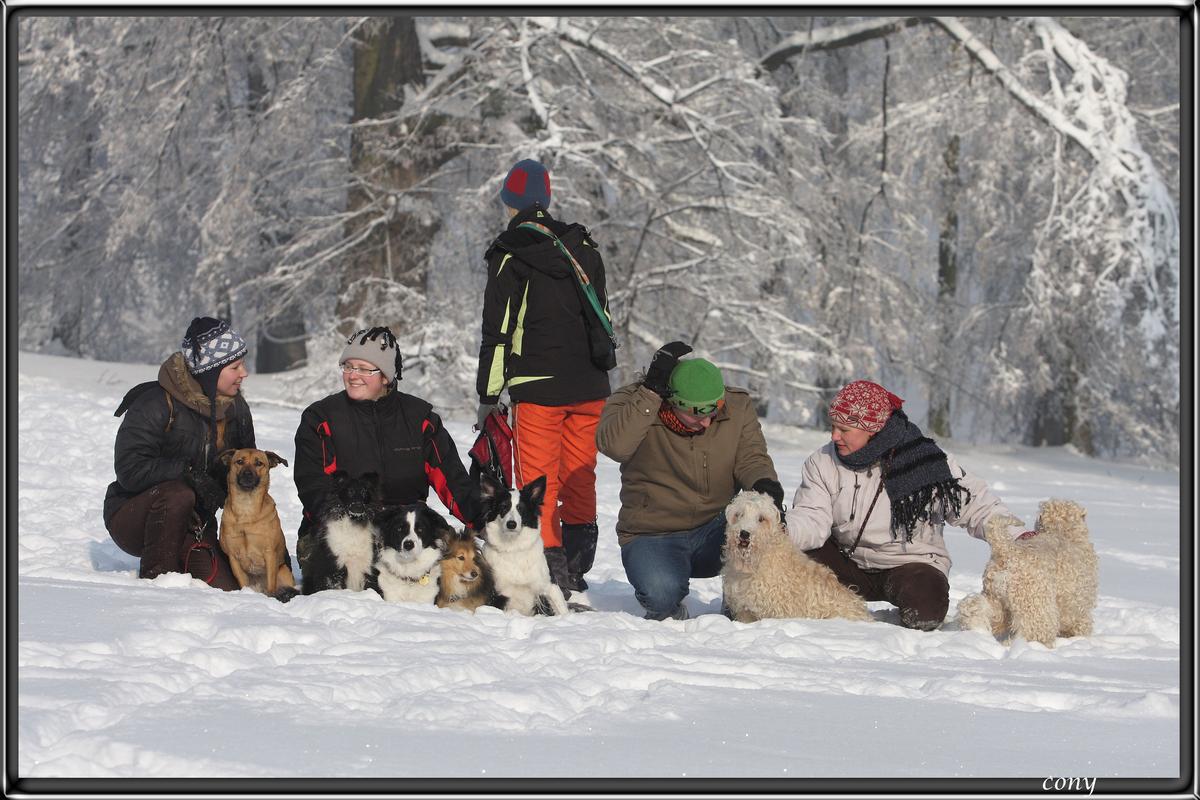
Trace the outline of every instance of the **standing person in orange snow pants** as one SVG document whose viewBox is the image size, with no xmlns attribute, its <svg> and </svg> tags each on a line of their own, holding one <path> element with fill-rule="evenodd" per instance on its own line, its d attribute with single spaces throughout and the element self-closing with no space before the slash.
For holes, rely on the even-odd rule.
<svg viewBox="0 0 1200 800">
<path fill-rule="evenodd" d="M 551 577 L 567 598 L 588 588 L 583 576 L 592 566 L 597 542 L 595 476 L 597 454 L 595 432 L 604 403 L 610 392 L 608 373 L 616 364 L 606 292 L 604 265 L 597 246 L 583 224 L 558 222 L 547 210 L 551 194 L 549 173 L 541 163 L 526 158 L 512 166 L 501 185 L 500 197 L 508 212 L 509 224 L 484 253 L 488 271 L 482 318 L 482 333 L 477 382 L 479 427 L 507 390 L 512 401 L 516 479 L 519 487 L 545 474 L 547 483 L 540 528 Z"/>
<path fill-rule="evenodd" d="M 541 527 L 544 547 L 564 547 L 563 528 L 586 526 L 596 520 L 595 474 L 597 459 L 595 432 L 606 400 L 600 399 L 561 406 L 546 406 L 530 403 L 517 403 L 513 408 L 516 473 L 522 485 L 544 474 L 547 479 Z"/>
</svg>

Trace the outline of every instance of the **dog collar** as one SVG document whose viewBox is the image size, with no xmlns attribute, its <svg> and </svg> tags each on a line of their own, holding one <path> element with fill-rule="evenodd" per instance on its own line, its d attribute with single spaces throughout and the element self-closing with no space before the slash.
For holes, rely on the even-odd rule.
<svg viewBox="0 0 1200 800">
<path fill-rule="evenodd" d="M 431 575 L 432 569 L 419 577 L 420 578 L 414 578 L 397 574 L 393 570 L 389 569 L 394 577 L 405 582 L 414 583 L 424 586 L 429 584 L 432 580 Z"/>
</svg>

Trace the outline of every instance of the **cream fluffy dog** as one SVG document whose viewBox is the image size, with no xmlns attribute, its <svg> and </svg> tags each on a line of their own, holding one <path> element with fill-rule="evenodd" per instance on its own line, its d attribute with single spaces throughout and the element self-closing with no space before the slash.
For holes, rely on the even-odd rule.
<svg viewBox="0 0 1200 800">
<path fill-rule="evenodd" d="M 989 519 L 985 537 L 991 547 L 991 555 L 983 573 L 982 594 L 967 595 L 958 605 L 958 616 L 961 629 L 989 630 L 996 636 L 1018 636 L 1053 648 L 1057 636 L 1086 636 L 1092 632 L 1092 611 L 1096 605 L 1098 585 L 1098 559 L 1089 538 L 1084 507 L 1071 501 L 1051 499 L 1041 503 L 1036 528 L 1038 535 L 1022 541 L 1012 540 L 1006 531 L 1016 520 L 1006 517 Z"/>
<path fill-rule="evenodd" d="M 778 511 L 769 496 L 751 491 L 741 491 L 726 508 L 726 536 L 722 576 L 726 602 L 736 622 L 751 622 L 766 618 L 845 618 L 857 620 L 871 620 L 863 600 L 849 589 L 841 585 L 831 570 L 807 557 L 793 545 L 783 528 Z"/>
</svg>

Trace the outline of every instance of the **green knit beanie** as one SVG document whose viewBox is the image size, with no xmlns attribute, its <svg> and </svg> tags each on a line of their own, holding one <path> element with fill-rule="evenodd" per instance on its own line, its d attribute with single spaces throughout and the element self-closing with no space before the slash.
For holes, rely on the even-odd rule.
<svg viewBox="0 0 1200 800">
<path fill-rule="evenodd" d="M 669 387 L 672 391 L 670 399 L 673 404 L 685 411 L 696 413 L 710 413 L 724 396 L 725 388 L 720 370 L 710 362 L 700 357 L 681 361 L 672 371 L 669 381 Z"/>
</svg>

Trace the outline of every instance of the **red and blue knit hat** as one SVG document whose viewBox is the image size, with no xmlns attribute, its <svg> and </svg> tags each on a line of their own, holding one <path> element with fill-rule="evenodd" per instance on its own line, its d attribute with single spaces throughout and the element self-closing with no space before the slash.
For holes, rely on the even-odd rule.
<svg viewBox="0 0 1200 800">
<path fill-rule="evenodd" d="M 545 166 L 539 162 L 531 159 L 525 159 L 516 163 L 509 171 L 500 189 L 500 198 L 505 205 L 518 211 L 523 211 L 537 203 L 543 208 L 548 208 L 551 197 L 551 188 L 549 174 Z"/>
<path fill-rule="evenodd" d="M 894 410 L 901 408 L 904 401 L 875 382 L 859 380 L 848 384 L 841 389 L 830 404 L 829 411 L 830 419 L 836 424 L 860 429 L 872 434 L 878 433 L 884 427 Z"/>
</svg>

